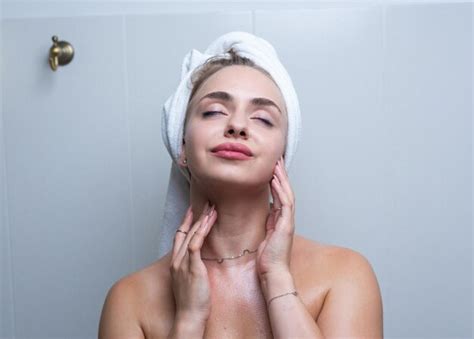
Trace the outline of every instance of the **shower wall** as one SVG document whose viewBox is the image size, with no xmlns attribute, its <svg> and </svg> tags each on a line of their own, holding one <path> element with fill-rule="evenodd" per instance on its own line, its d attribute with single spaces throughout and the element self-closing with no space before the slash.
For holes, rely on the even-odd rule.
<svg viewBox="0 0 474 339">
<path fill-rule="evenodd" d="M 56 2 L 32 1 L 5 1 L 1 7 L 0 176 L 0 245 L 1 305 L 0 338 L 95 338 L 100 314 L 107 290 L 119 279 L 157 260 L 158 226 L 161 220 L 171 161 L 161 138 L 161 106 L 178 84 L 183 56 L 193 48 L 203 51 L 216 36 L 235 29 L 254 33 L 272 42 L 291 75 L 300 100 L 304 130 L 289 174 L 296 196 L 296 232 L 315 241 L 353 249 L 368 258 L 379 280 L 384 306 L 384 333 L 386 338 L 470 338 L 472 333 L 472 2 L 355 1 L 337 2 L 178 2 Z M 47 60 L 53 34 L 75 47 L 74 61 L 53 73 Z"/>
</svg>

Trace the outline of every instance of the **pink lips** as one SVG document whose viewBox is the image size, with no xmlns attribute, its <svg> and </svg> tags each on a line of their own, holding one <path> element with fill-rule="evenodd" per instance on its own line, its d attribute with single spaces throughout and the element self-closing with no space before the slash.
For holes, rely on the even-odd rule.
<svg viewBox="0 0 474 339">
<path fill-rule="evenodd" d="M 248 159 L 252 157 L 252 153 L 250 149 L 246 146 L 242 144 L 238 143 L 223 143 L 212 149 L 212 152 L 216 155 L 225 158 L 231 159 L 244 160 Z"/>
</svg>

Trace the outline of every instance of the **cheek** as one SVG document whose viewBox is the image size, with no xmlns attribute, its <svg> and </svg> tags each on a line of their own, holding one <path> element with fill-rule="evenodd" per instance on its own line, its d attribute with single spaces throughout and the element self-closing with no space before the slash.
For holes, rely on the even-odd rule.
<svg viewBox="0 0 474 339">
<path fill-rule="evenodd" d="M 199 153 L 205 153 L 208 147 L 209 132 L 208 130 L 204 130 L 195 124 L 190 123 L 185 132 L 186 133 L 184 138 L 185 142 L 184 146 L 186 151 L 186 155 L 192 162 L 196 162 L 198 157 L 200 157 Z"/>
<path fill-rule="evenodd" d="M 284 151 L 286 147 L 287 137 L 287 135 L 286 130 L 281 130 L 278 138 L 275 138 L 275 152 L 279 155 L 283 154 Z"/>
</svg>

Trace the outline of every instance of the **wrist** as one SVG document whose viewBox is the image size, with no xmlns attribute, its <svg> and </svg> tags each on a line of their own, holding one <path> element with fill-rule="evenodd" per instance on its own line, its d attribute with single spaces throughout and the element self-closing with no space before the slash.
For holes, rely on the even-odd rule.
<svg viewBox="0 0 474 339">
<path fill-rule="evenodd" d="M 267 303 L 269 299 L 273 297 L 284 293 L 291 292 L 296 290 L 294 281 L 292 276 L 289 271 L 281 271 L 279 272 L 269 273 L 262 276 L 260 281 L 261 283 L 262 291 L 266 299 Z"/>
<path fill-rule="evenodd" d="M 170 338 L 190 338 L 203 337 L 206 321 L 206 319 L 180 313 L 182 314 L 177 314 L 174 322 L 173 327 L 169 335 Z"/>
</svg>

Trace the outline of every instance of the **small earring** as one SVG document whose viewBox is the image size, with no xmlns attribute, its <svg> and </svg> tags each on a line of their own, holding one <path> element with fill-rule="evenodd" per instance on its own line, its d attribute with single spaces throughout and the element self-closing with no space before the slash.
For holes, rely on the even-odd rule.
<svg viewBox="0 0 474 339">
<path fill-rule="evenodd" d="M 183 161 L 184 164 L 187 164 L 187 160 L 185 158 Z"/>
</svg>

